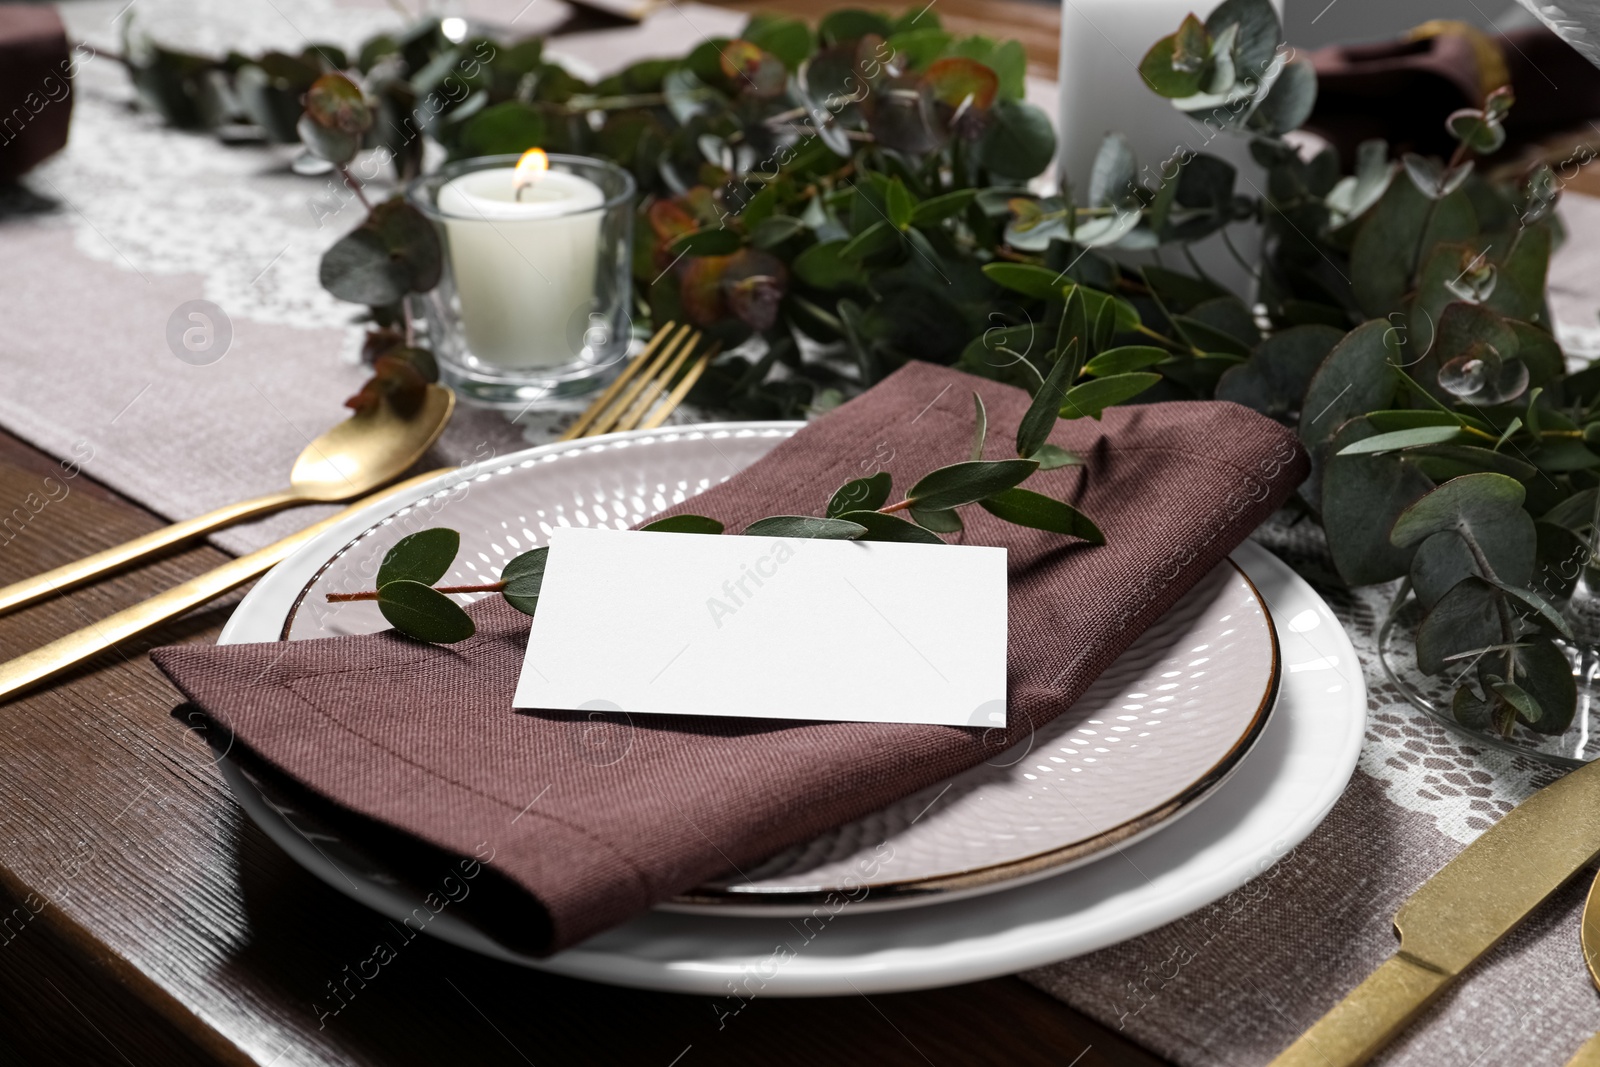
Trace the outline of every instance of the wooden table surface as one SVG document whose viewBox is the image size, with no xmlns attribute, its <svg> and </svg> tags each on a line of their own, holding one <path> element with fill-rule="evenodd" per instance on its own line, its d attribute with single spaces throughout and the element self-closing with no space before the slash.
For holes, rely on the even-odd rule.
<svg viewBox="0 0 1600 1067">
<path fill-rule="evenodd" d="M 370 981 L 350 974 L 391 931 L 384 919 L 317 881 L 263 836 L 231 798 L 202 741 L 175 715 L 181 699 L 144 654 L 156 644 L 214 640 L 237 595 L 101 658 L 0 713 L 0 1064 L 216 1065 L 631 1064 L 689 1067 L 711 1064 L 1154 1065 L 1158 1060 L 1015 978 L 918 993 L 800 1000 L 760 999 L 721 1026 L 712 999 L 612 988 L 493 962 L 426 938 L 410 943 Z M 24 503 L 44 497 L 56 462 L 11 435 L 0 432 L 0 524 L 0 585 L 154 529 L 157 517 L 82 476 L 35 514 Z M 203 545 L 0 620 L 0 655 L 14 656 L 225 561 L 223 552 Z M 940 15 L 951 29 L 1023 38 L 1036 72 L 1053 76 L 1059 14 L 1054 7 L 1007 0 L 940 0 Z M 763 0 L 761 5 L 814 18 L 833 4 L 811 0 Z M 320 1018 L 313 1003 L 333 1004 L 329 985 L 356 990 L 340 1013 Z"/>
</svg>

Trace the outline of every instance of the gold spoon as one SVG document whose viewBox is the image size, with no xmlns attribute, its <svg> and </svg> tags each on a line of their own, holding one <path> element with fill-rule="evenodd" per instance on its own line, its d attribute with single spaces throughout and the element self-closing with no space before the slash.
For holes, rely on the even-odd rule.
<svg viewBox="0 0 1600 1067">
<path fill-rule="evenodd" d="M 300 504 L 337 502 L 364 495 L 399 476 L 417 462 L 438 438 L 452 415 L 456 397 L 449 389 L 431 384 L 421 405 L 411 416 L 403 417 L 384 402 L 369 412 L 356 414 L 307 444 L 291 470 L 289 489 L 220 508 L 212 512 L 159 529 L 141 537 L 0 589 L 0 614 L 66 590 L 233 523 Z"/>
</svg>

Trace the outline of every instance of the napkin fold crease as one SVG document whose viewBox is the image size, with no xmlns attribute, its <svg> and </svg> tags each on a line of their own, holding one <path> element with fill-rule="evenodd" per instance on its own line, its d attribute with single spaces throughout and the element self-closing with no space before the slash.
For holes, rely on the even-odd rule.
<svg viewBox="0 0 1600 1067">
<path fill-rule="evenodd" d="M 1000 730 L 911 725 L 515 711 L 511 706 L 529 622 L 494 596 L 471 606 L 478 634 L 448 648 L 418 644 L 390 632 L 287 643 L 163 647 L 152 655 L 249 771 L 335 827 L 420 893 L 429 893 L 511 949 L 538 954 L 560 951 L 714 877 L 742 868 L 988 759 L 1063 712 L 1130 642 L 1284 502 L 1308 471 L 1306 456 L 1291 431 L 1254 412 L 1225 402 L 1170 402 L 1108 409 L 1103 419 L 1059 423 L 1050 441 L 1085 456 L 1086 465 L 1035 474 L 1026 487 L 1076 503 L 1102 527 L 1109 543 L 1099 547 L 1002 522 L 978 508 L 965 509 L 965 542 L 1008 548 L 1008 727 Z M 866 393 L 818 419 L 743 472 L 672 509 L 716 516 L 733 530 L 768 514 L 813 512 L 848 479 L 890 470 L 898 492 L 938 466 L 966 459 L 973 428 L 973 390 L 983 397 L 994 432 L 985 455 L 1002 459 L 1029 400 L 1022 390 L 932 365 L 912 362 Z M 470 866 L 475 878 L 458 903 L 440 887 Z"/>
</svg>

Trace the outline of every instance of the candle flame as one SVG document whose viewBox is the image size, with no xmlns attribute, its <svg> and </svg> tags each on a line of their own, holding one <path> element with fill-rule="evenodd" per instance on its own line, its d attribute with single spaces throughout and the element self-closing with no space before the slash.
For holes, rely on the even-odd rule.
<svg viewBox="0 0 1600 1067">
<path fill-rule="evenodd" d="M 521 156 L 514 170 L 513 179 L 514 196 L 519 199 L 523 188 L 537 184 L 549 169 L 549 157 L 544 150 L 536 147 L 528 150 Z"/>
</svg>

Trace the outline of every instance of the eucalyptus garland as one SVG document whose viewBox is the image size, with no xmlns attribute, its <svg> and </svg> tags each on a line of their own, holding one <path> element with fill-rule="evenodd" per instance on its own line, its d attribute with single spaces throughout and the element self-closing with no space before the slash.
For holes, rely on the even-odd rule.
<svg viewBox="0 0 1600 1067">
<path fill-rule="evenodd" d="M 1065 502 L 1020 486 L 1037 471 L 1082 464 L 1081 457 L 1046 442 L 1063 406 L 1063 383 L 1077 358 L 1071 344 L 1019 423 L 1015 439 L 1016 459 L 984 460 L 988 421 L 982 398 L 974 392 L 974 431 L 968 459 L 936 469 L 919 479 L 899 501 L 891 503 L 892 477 L 886 470 L 846 482 L 827 500 L 823 515 L 776 515 L 753 521 L 741 531 L 747 536 L 944 544 L 941 533 L 959 533 L 965 528 L 958 509 L 975 504 L 1006 522 L 1076 538 L 1090 545 L 1105 544 L 1104 534 L 1089 517 Z M 374 591 L 326 595 L 328 602 L 374 600 L 393 629 L 418 640 L 452 644 L 475 634 L 475 622 L 447 595 L 497 591 L 516 611 L 535 615 L 549 551 L 546 545 L 509 559 L 496 582 L 462 586 L 434 586 L 448 571 L 459 551 L 460 533 L 449 528 L 433 528 L 403 537 L 387 552 L 378 569 Z M 678 514 L 643 525 L 641 532 L 718 535 L 724 532 L 724 523 L 702 515 Z"/>
<path fill-rule="evenodd" d="M 458 157 L 543 148 L 607 156 L 632 170 L 642 190 L 635 238 L 635 324 L 692 321 L 725 349 L 689 399 L 706 408 L 759 419 L 816 413 L 916 357 L 1020 385 L 1074 416 L 1122 403 L 1217 398 L 1244 404 L 1297 428 L 1315 463 L 1299 504 L 1323 525 L 1337 573 L 1350 585 L 1395 581 L 1421 605 L 1418 664 L 1451 680 L 1461 721 L 1502 732 L 1566 730 L 1576 705 L 1563 610 L 1589 565 L 1600 522 L 1600 367 L 1568 373 L 1544 297 L 1559 183 L 1545 165 L 1503 180 L 1478 165 L 1504 145 L 1509 89 L 1440 119 L 1459 146 L 1448 160 L 1401 155 L 1372 140 L 1349 161 L 1298 131 L 1316 104 L 1316 74 L 1286 46 L 1270 0 L 1227 0 L 1203 19 L 1190 15 L 1140 61 L 1146 84 L 1215 135 L 1244 137 L 1260 171 L 1244 180 L 1231 163 L 1199 150 L 1141 163 L 1117 134 L 1103 142 L 1086 188 L 1030 189 L 1055 153 L 1050 123 L 1024 100 L 1021 46 L 947 33 L 930 9 L 896 18 L 865 11 L 833 12 L 816 28 L 772 15 L 755 15 L 737 39 L 712 39 L 680 59 L 646 61 L 591 85 L 544 59 L 540 41 L 449 40 L 437 21 L 366 43 L 353 58 L 318 47 L 301 56 L 210 59 L 128 49 L 138 86 L 174 123 L 213 126 L 249 119 L 277 140 L 295 135 L 350 183 L 359 148 L 403 178 L 417 173 L 424 136 Z M 374 378 L 351 403 L 406 402 L 437 369 L 405 317 L 405 297 L 437 282 L 438 240 L 410 207 L 391 199 L 327 253 L 320 277 L 334 295 L 369 307 Z M 1239 233 L 1253 230 L 1248 301 L 1205 274 L 1190 247 L 1208 238 L 1233 250 Z M 861 537 L 898 515 L 877 506 Z"/>
</svg>

